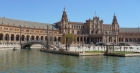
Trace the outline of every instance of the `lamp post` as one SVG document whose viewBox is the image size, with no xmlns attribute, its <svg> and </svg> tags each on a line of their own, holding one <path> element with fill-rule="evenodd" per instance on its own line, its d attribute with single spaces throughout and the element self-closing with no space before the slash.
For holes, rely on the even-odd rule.
<svg viewBox="0 0 140 73">
<path fill-rule="evenodd" d="M 59 36 L 58 38 L 58 49 L 59 47 Z"/>
<path fill-rule="evenodd" d="M 53 30 L 54 28 L 52 26 L 52 37 L 51 42 L 52 40 L 52 46 L 53 44 L 54 39 L 53 34 Z"/>
<path fill-rule="evenodd" d="M 106 36 L 106 44 L 107 42 L 107 34 Z"/>
<path fill-rule="evenodd" d="M 68 42 L 68 38 L 66 36 L 66 50 L 67 52 Z"/>
<path fill-rule="evenodd" d="M 20 30 L 20 49 L 21 47 L 21 26 L 19 24 Z"/>
<path fill-rule="evenodd" d="M 49 48 L 48 45 L 48 24 L 47 27 L 47 50 Z"/>
</svg>

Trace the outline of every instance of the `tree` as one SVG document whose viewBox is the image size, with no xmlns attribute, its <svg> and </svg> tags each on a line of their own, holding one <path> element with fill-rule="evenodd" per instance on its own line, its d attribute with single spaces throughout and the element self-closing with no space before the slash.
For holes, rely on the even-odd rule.
<svg viewBox="0 0 140 73">
<path fill-rule="evenodd" d="M 73 34 L 66 34 L 65 36 L 67 40 L 67 44 L 69 48 L 70 46 L 76 38 L 77 37 Z"/>
</svg>

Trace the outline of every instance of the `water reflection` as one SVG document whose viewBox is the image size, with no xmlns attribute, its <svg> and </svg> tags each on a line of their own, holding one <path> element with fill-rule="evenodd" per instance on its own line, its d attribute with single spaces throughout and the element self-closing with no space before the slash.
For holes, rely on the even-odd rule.
<svg viewBox="0 0 140 73">
<path fill-rule="evenodd" d="M 127 58 L 121 57 L 116 57 L 98 56 L 80 56 L 82 57 L 72 56 L 62 55 L 47 53 L 41 52 L 37 49 L 29 49 L 27 50 L 23 49 L 21 50 L 15 50 L 17 51 L 9 50 L 1 50 L 0 53 L 0 72 L 11 73 L 47 73 L 93 73 L 98 72 L 105 73 L 138 73 L 140 70 L 139 71 L 140 66 L 139 61 L 140 63 L 140 57 L 125 57 Z"/>
</svg>

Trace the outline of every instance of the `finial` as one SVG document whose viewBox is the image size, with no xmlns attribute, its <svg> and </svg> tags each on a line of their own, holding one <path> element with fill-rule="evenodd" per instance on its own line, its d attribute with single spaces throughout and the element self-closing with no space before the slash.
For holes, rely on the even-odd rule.
<svg viewBox="0 0 140 73">
<path fill-rule="evenodd" d="M 114 16 L 116 16 L 115 11 L 114 12 Z"/>
<path fill-rule="evenodd" d="M 64 7 L 64 11 L 67 11 L 65 9 L 65 5 Z"/>
</svg>

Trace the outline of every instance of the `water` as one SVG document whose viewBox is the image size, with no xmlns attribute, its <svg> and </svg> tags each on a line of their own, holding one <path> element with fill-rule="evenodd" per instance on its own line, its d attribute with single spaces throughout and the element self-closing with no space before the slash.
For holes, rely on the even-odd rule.
<svg viewBox="0 0 140 73">
<path fill-rule="evenodd" d="M 0 50 L 0 73 L 139 73 L 140 69 L 140 57 L 114 57 L 108 56 L 110 57 L 104 56 L 79 56 L 81 57 L 73 56 L 63 55 L 55 54 L 40 52 L 39 49 L 24 49 L 20 50 L 15 50 L 17 51 L 9 50 Z"/>
</svg>

